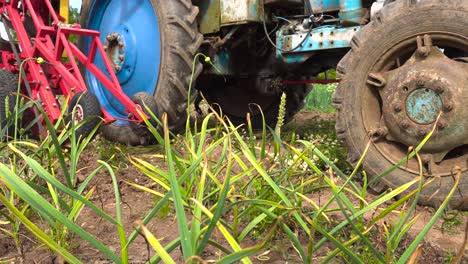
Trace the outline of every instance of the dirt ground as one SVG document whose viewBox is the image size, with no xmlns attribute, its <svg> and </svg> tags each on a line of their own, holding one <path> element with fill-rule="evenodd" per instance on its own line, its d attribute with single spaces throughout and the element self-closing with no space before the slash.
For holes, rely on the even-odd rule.
<svg viewBox="0 0 468 264">
<path fill-rule="evenodd" d="M 136 169 L 128 165 L 124 157 L 114 162 L 113 166 L 120 167 L 116 172 L 119 181 L 121 194 L 124 226 L 129 234 L 136 222 L 150 211 L 155 202 L 154 197 L 130 186 L 125 182 L 134 182 L 149 188 L 153 187 L 150 180 Z M 439 220 L 429 233 L 423 245 L 423 253 L 419 263 L 444 263 L 447 259 L 448 254 L 458 252 L 463 244 L 468 213 L 461 214 L 462 222 L 454 226 L 450 226 L 450 230 L 444 227 L 444 220 Z M 84 209 L 79 219 L 80 226 L 93 234 L 107 245 L 112 245 L 114 250 L 119 250 L 119 240 L 117 232 L 111 224 L 98 217 L 88 209 Z M 256 263 L 298 263 L 300 259 L 288 241 L 286 241 L 280 237 L 275 237 L 271 246 L 265 249 L 257 256 L 251 259 Z M 21 232 L 21 243 L 25 258 L 23 263 L 57 263 L 57 261 L 49 251 L 34 240 L 31 234 L 23 228 Z M 92 184 L 98 188 L 92 198 L 92 202 L 103 208 L 106 212 L 113 216 L 115 212 L 115 204 L 111 178 L 107 173 L 102 172 L 94 180 Z M 166 217 L 154 219 L 147 227 L 159 238 L 163 238 L 163 243 L 168 243 L 177 237 L 177 225 L 173 214 L 169 213 Z M 98 252 L 88 245 L 72 238 L 70 244 L 73 253 L 85 263 L 110 263 Z M 154 252 L 140 235 L 130 247 L 130 263 L 144 263 Z M 81 159 L 82 175 L 86 175 L 97 166 L 96 160 L 101 159 L 103 154 L 95 142 L 86 152 Z M 423 228 L 434 212 L 432 208 L 419 207 L 416 213 L 422 214 L 403 243 L 406 247 L 411 241 Z M 0 258 L 5 259 L 11 258 L 11 263 L 20 263 L 14 243 L 0 231 Z M 165 162 L 150 155 L 162 150 L 159 146 L 152 148 L 129 148 L 125 150 L 132 154 L 157 164 L 164 169 Z M 293 122 L 301 124 L 315 122 L 319 119 L 333 120 L 334 114 L 320 114 L 308 112 L 301 112 Z M 210 247 L 203 257 L 207 260 L 217 260 L 220 253 Z M 315 194 L 311 198 L 318 203 L 322 202 L 331 194 L 323 191 Z M 171 255 L 180 263 L 184 263 L 179 250 Z M 330 250 L 331 244 L 317 252 L 324 255 Z M 462 263 L 468 263 L 468 255 L 466 255 Z M 392 222 L 392 218 L 384 221 Z M 337 214 L 337 218 L 342 217 Z M 374 243 L 384 243 L 378 241 Z M 464 253 L 468 253 L 467 248 Z"/>
</svg>

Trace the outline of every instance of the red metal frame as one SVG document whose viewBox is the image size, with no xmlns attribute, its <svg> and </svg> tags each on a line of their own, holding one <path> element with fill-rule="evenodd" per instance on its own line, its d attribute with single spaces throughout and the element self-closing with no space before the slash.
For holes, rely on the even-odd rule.
<svg viewBox="0 0 468 264">
<path fill-rule="evenodd" d="M 78 63 L 80 63 L 100 81 L 124 106 L 132 121 L 141 122 L 147 117 L 141 112 L 141 107 L 126 96 L 121 87 L 99 38 L 100 34 L 98 31 L 82 29 L 78 24 L 70 25 L 62 23 L 49 0 L 0 0 L 0 13 L 5 15 L 11 23 L 11 27 L 15 30 L 20 48 L 20 61 L 27 60 L 24 64 L 24 70 L 31 88 L 31 94 L 27 95 L 34 100 L 40 100 L 45 111 L 51 120 L 56 121 L 60 116 L 60 108 L 56 97 L 59 93 L 69 99 L 76 93 L 88 91 Z M 69 35 L 75 35 L 92 38 L 89 55 L 87 56 L 72 43 L 68 41 Z M 0 50 L 2 60 L 0 67 L 16 72 L 20 70 L 12 51 Z M 29 36 L 25 27 L 26 16 L 30 16 L 37 32 L 36 36 Z M 108 74 L 100 70 L 94 63 L 97 54 L 102 55 Z M 107 123 L 115 120 L 108 112 L 102 109 L 104 121 Z M 43 57 L 48 63 L 41 65 L 35 60 L 26 59 Z M 65 53 L 70 62 L 62 63 L 62 58 Z M 47 22 L 51 21 L 50 26 Z"/>
</svg>

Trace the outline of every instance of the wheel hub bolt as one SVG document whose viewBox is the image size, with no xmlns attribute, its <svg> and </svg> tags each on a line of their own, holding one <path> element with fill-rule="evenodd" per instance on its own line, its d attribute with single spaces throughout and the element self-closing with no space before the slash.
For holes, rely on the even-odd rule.
<svg viewBox="0 0 468 264">
<path fill-rule="evenodd" d="M 443 120 L 439 120 L 437 126 L 439 129 L 443 129 L 447 127 L 448 125 L 447 121 L 446 121 L 442 119 Z"/>
<path fill-rule="evenodd" d="M 385 128 L 379 128 L 371 131 L 371 135 L 374 137 L 383 137 L 387 135 L 388 134 L 388 130 Z"/>
<path fill-rule="evenodd" d="M 402 109 L 401 105 L 395 105 L 394 107 L 394 111 L 397 113 L 401 112 L 402 110 Z"/>
<path fill-rule="evenodd" d="M 122 40 L 120 43 L 119 41 L 119 46 L 122 47 L 124 47 L 124 42 Z"/>
<path fill-rule="evenodd" d="M 450 103 L 449 103 L 444 106 L 444 110 L 447 112 L 451 112 L 449 111 L 453 110 L 453 105 Z"/>
<path fill-rule="evenodd" d="M 424 136 L 427 135 L 428 132 L 424 129 L 419 129 L 418 133 L 419 133 L 420 136 Z"/>
<path fill-rule="evenodd" d="M 124 61 L 125 57 L 124 55 L 119 55 L 119 59 L 120 61 Z"/>
<path fill-rule="evenodd" d="M 438 93 L 443 93 L 445 90 L 443 87 L 439 86 L 435 88 L 435 91 Z"/>
<path fill-rule="evenodd" d="M 400 126 L 404 129 L 410 128 L 409 127 L 410 125 L 408 121 L 404 120 L 400 122 Z"/>
</svg>

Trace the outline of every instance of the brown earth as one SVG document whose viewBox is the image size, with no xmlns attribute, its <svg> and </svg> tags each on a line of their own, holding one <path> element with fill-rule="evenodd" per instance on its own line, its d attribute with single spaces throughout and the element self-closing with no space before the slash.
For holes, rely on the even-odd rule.
<svg viewBox="0 0 468 264">
<path fill-rule="evenodd" d="M 135 225 L 135 221 L 142 219 L 151 209 L 155 203 L 155 197 L 129 186 L 126 182 L 134 182 L 149 188 L 153 188 L 152 181 L 127 162 L 124 155 L 113 161 L 113 165 L 119 168 L 116 172 L 119 182 L 122 201 L 122 210 L 124 227 L 128 235 Z M 454 253 L 459 251 L 463 244 L 466 224 L 468 219 L 467 213 L 461 213 L 462 222 L 449 230 L 444 230 L 444 220 L 439 220 L 426 237 L 423 244 L 423 252 L 418 263 L 445 263 L 448 252 Z M 52 253 L 38 243 L 26 229 L 21 228 L 21 243 L 24 256 L 24 261 L 20 258 L 13 241 L 0 231 L 0 260 L 9 260 L 4 263 L 59 263 Z M 78 221 L 79 225 L 94 235 L 117 252 L 120 250 L 118 234 L 114 226 L 100 218 L 89 209 L 84 209 Z M 300 259 L 289 241 L 283 237 L 276 236 L 269 247 L 263 250 L 251 259 L 256 263 L 299 263 Z M 91 201 L 111 215 L 115 217 L 115 199 L 113 191 L 111 178 L 108 173 L 102 172 L 93 179 L 92 185 L 97 187 Z M 158 238 L 162 238 L 163 243 L 168 243 L 177 237 L 177 226 L 175 216 L 169 211 L 165 217 L 158 217 L 149 223 L 148 227 Z M 85 263 L 110 263 L 101 254 L 85 243 L 75 237 L 70 239 L 70 247 L 75 255 Z M 99 146 L 103 141 L 98 139 L 88 149 L 81 159 L 81 174 L 86 175 L 97 166 L 96 160 L 104 158 Z M 155 253 L 140 235 L 130 247 L 130 263 L 143 263 Z M 412 240 L 422 229 L 432 216 L 434 210 L 430 208 L 418 207 L 415 213 L 421 215 L 403 242 L 404 246 L 408 246 Z M 152 156 L 156 152 L 161 153 L 161 148 L 157 146 L 153 148 L 125 148 L 125 152 L 146 160 L 163 168 L 165 164 L 164 160 Z M 294 120 L 300 124 L 314 122 L 318 119 L 324 119 L 329 120 L 334 118 L 334 114 L 320 114 L 308 112 L 301 112 Z M 325 191 L 315 193 L 311 197 L 317 204 L 324 203 L 331 194 Z M 219 258 L 221 253 L 210 246 L 203 256 L 206 260 L 215 260 Z M 317 254 L 317 260 L 333 249 L 332 244 L 326 244 Z M 179 263 L 184 263 L 179 249 L 172 252 L 172 257 Z M 384 220 L 383 224 L 387 224 L 396 219 L 397 215 Z M 373 242 L 384 248 L 384 242 L 376 238 Z M 342 220 L 343 216 L 335 213 L 336 220 Z M 466 253 L 462 263 L 468 263 L 468 257 Z M 244 246 L 252 246 L 255 242 L 247 242 Z"/>
</svg>

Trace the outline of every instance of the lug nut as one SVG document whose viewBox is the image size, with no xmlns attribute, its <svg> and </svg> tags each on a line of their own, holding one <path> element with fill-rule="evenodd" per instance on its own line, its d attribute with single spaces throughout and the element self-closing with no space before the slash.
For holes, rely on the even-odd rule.
<svg viewBox="0 0 468 264">
<path fill-rule="evenodd" d="M 449 112 L 453 110 L 453 105 L 451 103 L 447 103 L 444 107 L 444 110 L 447 112 Z"/>
<path fill-rule="evenodd" d="M 121 66 L 117 66 L 119 65 L 115 66 L 115 70 L 118 71 L 122 70 L 121 69 Z"/>
<path fill-rule="evenodd" d="M 385 128 L 377 128 L 379 129 L 371 130 L 371 135 L 374 137 L 383 137 L 387 135 L 388 134 L 388 130 Z"/>
<path fill-rule="evenodd" d="M 400 126 L 404 129 L 410 128 L 409 127 L 410 125 L 408 121 L 404 120 L 400 122 Z"/>
<path fill-rule="evenodd" d="M 426 129 L 422 129 L 421 127 L 421 130 L 420 128 L 418 132 L 420 136 L 424 136 L 428 134 L 426 133 L 428 133 Z"/>
<path fill-rule="evenodd" d="M 119 41 L 119 46 L 122 47 L 124 47 L 124 42 L 122 40 L 120 43 Z"/>
<path fill-rule="evenodd" d="M 106 37 L 107 41 L 112 41 L 112 37 L 113 36 L 109 35 Z"/>
<path fill-rule="evenodd" d="M 446 121 L 442 119 L 440 121 L 439 119 L 437 126 L 439 129 L 443 129 L 447 127 L 448 125 L 447 121 Z"/>
<path fill-rule="evenodd" d="M 435 87 L 435 91 L 438 93 L 442 93 L 446 90 L 442 87 L 440 86 L 436 86 L 438 87 Z"/>
<path fill-rule="evenodd" d="M 125 57 L 124 55 L 119 55 L 119 59 L 120 61 L 124 61 Z"/>
<path fill-rule="evenodd" d="M 398 105 L 398 104 L 394 106 L 394 110 L 397 114 L 398 113 L 402 111 L 402 109 L 401 105 Z"/>
</svg>

